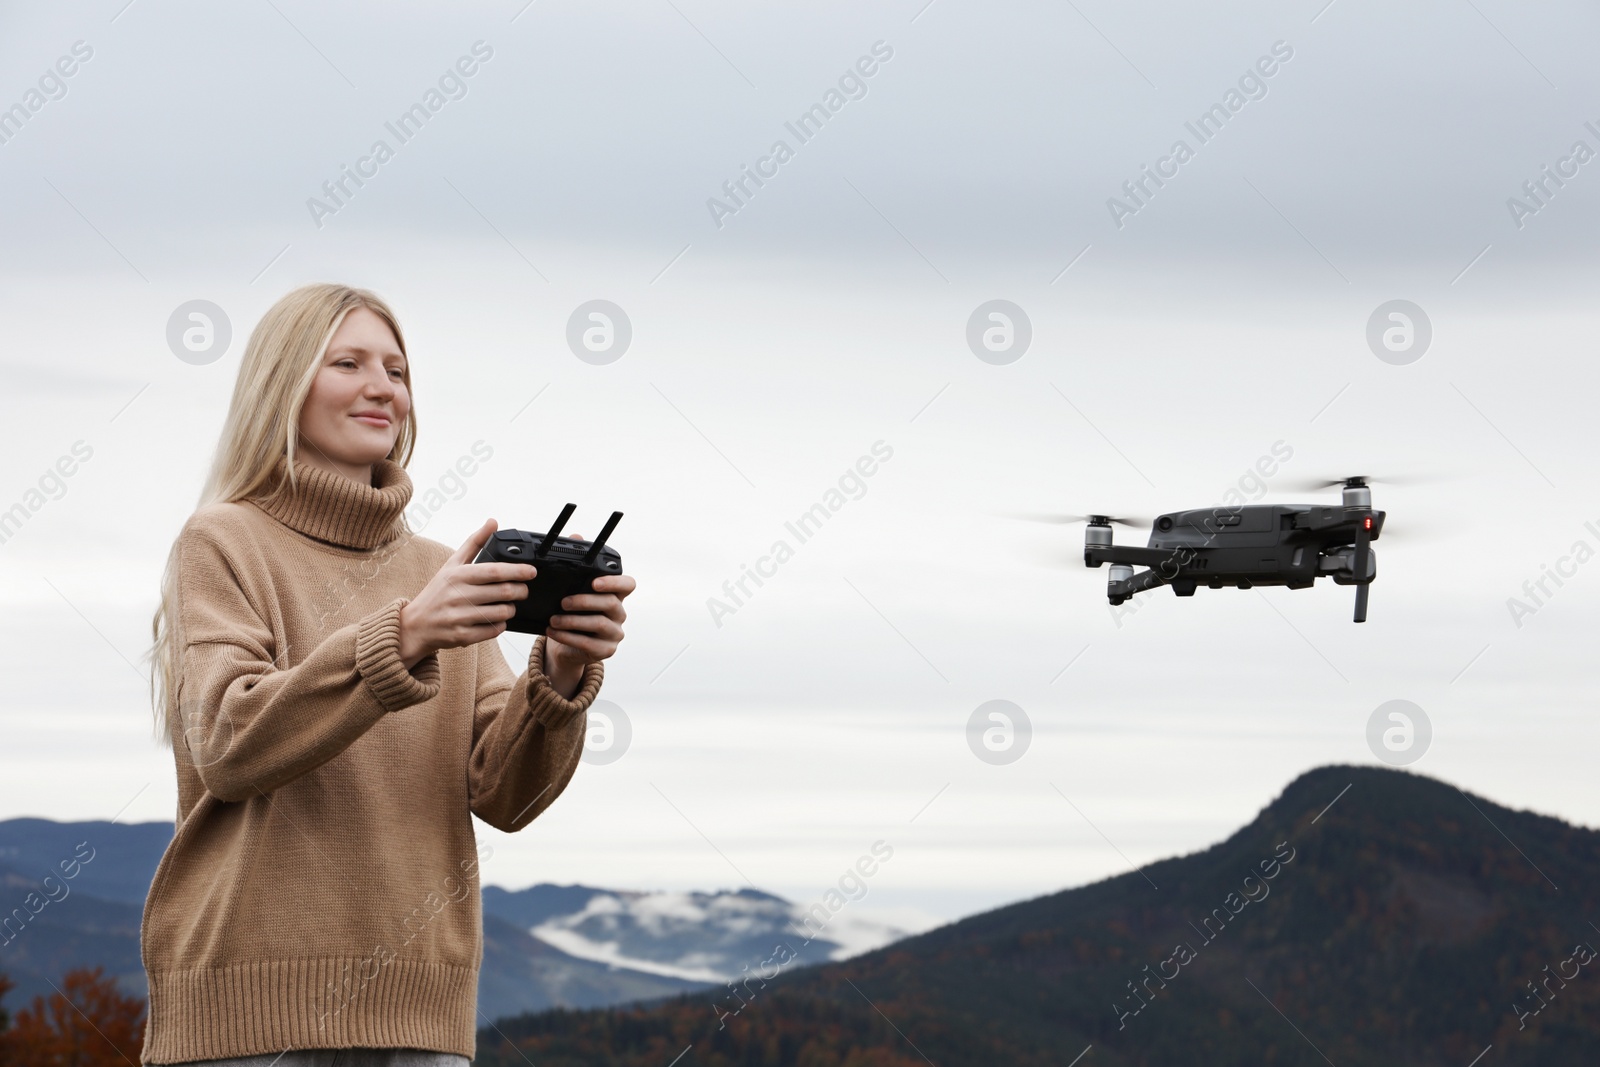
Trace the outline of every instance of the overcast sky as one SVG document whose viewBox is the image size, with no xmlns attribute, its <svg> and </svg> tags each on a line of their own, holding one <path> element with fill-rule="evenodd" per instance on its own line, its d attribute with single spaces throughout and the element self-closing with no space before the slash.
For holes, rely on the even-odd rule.
<svg viewBox="0 0 1600 1067">
<path fill-rule="evenodd" d="M 317 5 L 291 0 L 238 4 L 0 5 L 0 193 L 6 205 L 0 272 L 0 511 L 22 503 L 29 516 L 0 546 L 1 817 L 171 819 L 177 802 L 171 754 L 151 740 L 143 653 L 166 547 L 194 505 L 250 327 L 294 286 L 333 279 L 376 289 L 406 328 L 422 436 L 410 471 L 421 495 L 481 440 L 494 455 L 427 519 L 426 534 L 454 546 L 483 519 L 540 528 L 569 500 L 579 533 L 624 510 L 614 542 L 640 585 L 601 696 L 625 711 L 633 739 L 619 760 L 582 766 L 562 800 L 519 836 L 495 833 L 486 882 L 576 881 L 618 888 L 763 888 L 809 902 L 880 838 L 896 849 L 858 906 L 926 923 L 1096 879 L 1219 841 L 1311 766 L 1372 762 L 1367 721 L 1386 700 L 1412 700 L 1429 716 L 1432 744 L 1410 766 L 1501 801 L 1596 826 L 1592 657 L 1600 576 L 1600 496 L 1588 436 L 1596 387 L 1593 241 L 1600 208 L 1600 104 L 1588 6 L 1473 3 L 1066 4 L 953 0 L 755 5 L 669 0 L 617 4 Z M 1368 623 L 1353 625 L 1349 587 L 1151 593 L 1117 614 L 1081 558 L 1082 527 L 1019 522 L 1008 513 L 1106 511 L 1138 515 L 1217 504 L 1236 486 L 1267 502 L 1338 502 L 1289 483 L 1358 473 L 1432 478 L 1373 490 L 1389 519 Z M 967 720 L 991 699 L 1022 707 L 1033 730 L 1022 758 L 994 766 L 968 748 Z M 591 299 L 623 308 L 633 339 L 612 363 L 581 360 L 567 344 L 568 318 Z M 211 363 L 181 361 L 167 342 L 168 319 L 193 299 L 222 308 L 234 336 Z M 991 299 L 1022 308 L 1032 340 L 993 363 L 968 346 L 968 320 Z M 1426 350 L 1378 358 L 1368 320 L 1395 299 L 1417 305 L 1432 331 Z M 785 531 L 878 444 L 882 460 L 811 541 Z M 782 537 L 795 552 L 730 615 L 707 605 Z M 28 494 L 79 441 L 92 455 L 47 495 Z M 1523 587 L 1559 564 L 1569 573 L 1534 604 Z M 403 139 L 388 127 L 419 103 L 429 117 Z M 1263 491 L 1249 471 L 1286 450 Z M 501 639 L 516 664 L 529 643 Z"/>
</svg>

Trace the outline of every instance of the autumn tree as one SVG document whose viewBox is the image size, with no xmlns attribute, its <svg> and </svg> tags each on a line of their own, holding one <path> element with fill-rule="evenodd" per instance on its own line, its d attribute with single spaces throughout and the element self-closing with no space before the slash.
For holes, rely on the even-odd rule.
<svg viewBox="0 0 1600 1067">
<path fill-rule="evenodd" d="M 104 976 L 101 967 L 76 969 L 67 973 L 59 989 L 48 997 L 36 996 L 31 1007 L 20 1009 L 11 1028 L 0 1033 L 0 1065 L 7 1067 L 124 1067 L 138 1064 L 143 1041 L 145 1004 L 141 998 L 123 995 L 112 978 Z M 0 976 L 0 997 L 13 984 Z"/>
</svg>

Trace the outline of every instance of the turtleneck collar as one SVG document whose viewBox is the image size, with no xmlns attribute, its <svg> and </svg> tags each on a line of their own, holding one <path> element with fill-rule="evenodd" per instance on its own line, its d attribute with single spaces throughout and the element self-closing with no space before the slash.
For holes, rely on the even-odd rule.
<svg viewBox="0 0 1600 1067">
<path fill-rule="evenodd" d="M 355 549 L 373 549 L 394 539 L 402 532 L 402 514 L 412 495 L 413 485 L 403 467 L 389 460 L 379 460 L 373 467 L 374 486 L 363 485 L 342 475 L 297 461 L 294 466 L 295 484 L 292 490 L 286 483 L 288 457 L 280 456 L 264 492 L 250 499 L 267 514 L 300 533 L 324 542 Z"/>
</svg>

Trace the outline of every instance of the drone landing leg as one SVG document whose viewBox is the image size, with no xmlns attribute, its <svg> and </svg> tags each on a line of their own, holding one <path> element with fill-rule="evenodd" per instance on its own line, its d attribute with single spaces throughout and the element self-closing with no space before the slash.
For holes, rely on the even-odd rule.
<svg viewBox="0 0 1600 1067">
<path fill-rule="evenodd" d="M 1126 599 L 1144 591 L 1162 586 L 1167 582 L 1155 567 L 1135 573 L 1125 580 L 1108 582 L 1108 597 L 1120 596 Z"/>
<path fill-rule="evenodd" d="M 1370 535 L 1366 524 L 1369 520 L 1357 522 L 1357 527 L 1353 570 L 1358 580 L 1353 621 L 1357 623 L 1364 623 L 1367 617 L 1368 601 L 1370 581 L 1367 576 L 1370 556 Z"/>
</svg>

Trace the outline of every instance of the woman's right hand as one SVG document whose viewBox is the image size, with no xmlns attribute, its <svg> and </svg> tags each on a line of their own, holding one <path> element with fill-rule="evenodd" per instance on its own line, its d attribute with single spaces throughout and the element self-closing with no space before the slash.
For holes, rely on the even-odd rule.
<svg viewBox="0 0 1600 1067">
<path fill-rule="evenodd" d="M 428 655 L 441 649 L 466 646 L 496 637 L 506 629 L 507 622 L 515 613 L 515 606 L 510 602 L 528 597 L 527 582 L 536 577 L 536 568 L 530 564 L 472 562 L 498 527 L 491 518 L 462 544 L 415 597 L 400 610 L 399 655 L 408 670 Z"/>
</svg>

